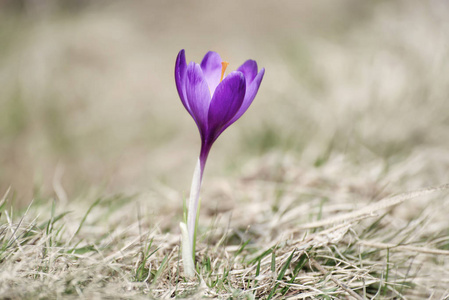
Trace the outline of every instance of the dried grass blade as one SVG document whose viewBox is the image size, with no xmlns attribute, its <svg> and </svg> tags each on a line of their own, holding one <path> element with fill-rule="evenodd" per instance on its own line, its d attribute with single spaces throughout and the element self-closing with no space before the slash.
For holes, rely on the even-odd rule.
<svg viewBox="0 0 449 300">
<path fill-rule="evenodd" d="M 368 216 L 372 214 L 377 211 L 395 206 L 404 202 L 404 201 L 423 196 L 439 191 L 449 189 L 449 184 L 445 184 L 440 186 L 421 189 L 416 191 L 403 193 L 398 195 L 385 198 L 373 204 L 364 207 L 360 209 L 353 212 L 343 214 L 338 216 L 325 219 L 318 221 L 305 224 L 299 226 L 299 228 L 306 229 L 321 227 L 341 222 L 348 221 L 358 218 L 362 216 Z"/>
</svg>

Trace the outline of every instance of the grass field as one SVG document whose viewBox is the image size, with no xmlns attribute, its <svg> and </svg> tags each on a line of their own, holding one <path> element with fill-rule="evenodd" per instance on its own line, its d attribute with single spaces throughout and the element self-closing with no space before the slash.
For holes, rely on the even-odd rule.
<svg viewBox="0 0 449 300">
<path fill-rule="evenodd" d="M 23 1 L 0 0 L 0 299 L 136 299 L 161 298 L 288 299 L 449 299 L 449 67 L 449 5 L 444 0 L 426 1 L 276 1 L 214 2 L 208 1 Z M 249 57 L 267 70 L 259 92 L 249 111 L 216 141 L 208 161 L 203 184 L 196 257 L 197 279 L 185 279 L 180 248 L 180 223 L 200 145 L 197 128 L 178 98 L 173 76 L 175 59 L 179 49 L 186 49 L 187 60 L 199 62 L 208 50 L 218 51 L 234 70 Z"/>
</svg>

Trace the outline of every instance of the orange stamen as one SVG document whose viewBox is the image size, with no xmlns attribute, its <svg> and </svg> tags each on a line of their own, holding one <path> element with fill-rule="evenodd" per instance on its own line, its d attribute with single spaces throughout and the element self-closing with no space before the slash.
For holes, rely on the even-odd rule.
<svg viewBox="0 0 449 300">
<path fill-rule="evenodd" d="M 220 82 L 223 80 L 224 74 L 228 65 L 229 65 L 229 63 L 225 61 L 223 61 L 222 63 L 221 61 L 222 67 L 222 71 L 221 75 Z"/>
</svg>

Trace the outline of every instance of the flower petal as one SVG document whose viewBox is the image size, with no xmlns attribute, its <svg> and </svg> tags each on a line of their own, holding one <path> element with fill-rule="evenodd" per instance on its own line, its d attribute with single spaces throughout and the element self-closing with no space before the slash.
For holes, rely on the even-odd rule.
<svg viewBox="0 0 449 300">
<path fill-rule="evenodd" d="M 252 82 L 256 76 L 257 74 L 258 69 L 256 61 L 252 60 L 247 60 L 246 62 L 241 65 L 238 69 L 238 71 L 240 71 L 244 74 L 246 81 L 247 86 L 249 86 Z"/>
<path fill-rule="evenodd" d="M 240 118 L 247 110 L 252 103 L 257 93 L 262 80 L 264 75 L 265 70 L 263 67 L 260 71 L 251 83 L 251 84 L 247 85 L 246 90 L 245 97 L 241 106 L 238 111 L 234 116 L 228 123 L 224 128 L 223 130 L 225 129 Z"/>
<path fill-rule="evenodd" d="M 185 56 L 185 52 L 183 48 L 179 53 L 176 60 L 175 67 L 175 81 L 179 96 L 184 106 L 189 113 L 192 114 L 189 106 L 186 100 L 185 82 L 187 66 Z"/>
<path fill-rule="evenodd" d="M 222 66 L 221 63 L 222 61 L 220 56 L 217 52 L 209 51 L 204 57 L 201 63 L 201 68 L 205 77 L 210 90 L 210 94 L 213 95 L 216 88 L 220 82 Z"/>
<path fill-rule="evenodd" d="M 208 133 L 207 137 L 209 138 L 208 142 L 213 142 L 220 134 L 223 130 L 222 129 L 234 116 L 239 110 L 243 102 L 245 95 L 246 84 L 245 83 L 245 78 L 242 72 L 236 71 L 232 72 L 218 85 L 212 98 L 208 114 Z"/>
<path fill-rule="evenodd" d="M 191 114 L 195 121 L 199 129 L 200 133 L 203 139 L 207 129 L 207 122 L 209 106 L 211 102 L 211 98 L 207 84 L 202 71 L 200 65 L 192 62 L 187 66 L 186 75 L 185 85 L 186 95 L 186 102 L 190 108 Z"/>
</svg>

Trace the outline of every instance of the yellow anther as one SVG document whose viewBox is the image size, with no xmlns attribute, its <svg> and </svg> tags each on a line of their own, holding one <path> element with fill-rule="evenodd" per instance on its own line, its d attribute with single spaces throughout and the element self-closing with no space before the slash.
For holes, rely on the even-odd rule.
<svg viewBox="0 0 449 300">
<path fill-rule="evenodd" d="M 221 61 L 222 67 L 222 71 L 221 75 L 220 82 L 223 80 L 224 74 L 228 65 L 229 65 L 229 63 L 225 61 L 223 61 L 222 63 Z"/>
</svg>

